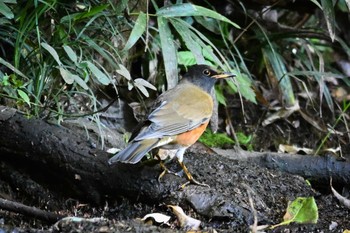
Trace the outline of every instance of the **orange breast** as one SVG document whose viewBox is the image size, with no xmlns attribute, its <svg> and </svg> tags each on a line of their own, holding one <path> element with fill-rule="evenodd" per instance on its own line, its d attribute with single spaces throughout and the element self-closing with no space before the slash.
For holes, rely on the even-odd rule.
<svg viewBox="0 0 350 233">
<path fill-rule="evenodd" d="M 190 146 L 196 142 L 203 133 L 205 130 L 209 122 L 207 122 L 203 124 L 199 126 L 199 127 L 192 130 L 178 135 L 173 143 L 175 143 L 184 146 Z"/>
</svg>

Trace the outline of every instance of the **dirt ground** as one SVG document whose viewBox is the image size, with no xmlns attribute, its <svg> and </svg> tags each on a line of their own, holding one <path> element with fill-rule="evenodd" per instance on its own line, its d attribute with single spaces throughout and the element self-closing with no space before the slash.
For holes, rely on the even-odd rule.
<svg viewBox="0 0 350 233">
<path fill-rule="evenodd" d="M 167 206 L 170 204 L 182 206 L 186 214 L 201 221 L 201 228 L 203 232 L 249 232 L 249 227 L 254 221 L 254 212 L 249 202 L 248 192 L 252 197 L 254 208 L 257 214 L 258 225 L 273 225 L 281 222 L 289 201 L 291 201 L 297 197 L 314 197 L 318 207 L 319 219 L 317 224 L 292 224 L 273 229 L 265 229 L 264 232 L 343 232 L 350 229 L 350 210 L 343 206 L 333 195 L 329 187 L 312 182 L 310 187 L 304 178 L 279 171 L 260 167 L 246 161 L 231 161 L 217 154 L 213 164 L 208 164 L 209 153 L 201 146 L 194 146 L 186 155 L 186 157 L 194 156 L 199 158 L 188 162 L 187 165 L 197 179 L 208 177 L 203 182 L 210 185 L 213 197 L 221 197 L 214 200 L 222 200 L 215 211 L 205 212 L 205 204 L 211 200 L 200 199 L 201 187 L 196 188 L 196 200 L 191 200 L 191 196 L 184 191 L 190 203 L 166 203 L 164 199 L 159 203 L 147 203 L 147 201 L 129 200 L 127 196 L 120 196 L 112 201 L 107 199 L 103 206 L 97 206 L 74 199 L 54 194 L 47 190 L 39 195 L 28 196 L 14 185 L 7 183 L 0 177 L 0 197 L 6 199 L 20 202 L 30 206 L 35 206 L 48 211 L 66 215 L 77 218 L 64 219 L 54 224 L 0 209 L 0 233 L 5 232 L 183 232 L 175 216 Z M 258 118 L 251 117 L 246 124 L 233 122 L 237 126 L 237 130 L 256 133 L 254 151 L 276 150 L 281 141 L 302 146 L 312 146 L 319 142 L 321 134 L 301 119 L 297 114 L 288 119 L 267 127 L 256 127 L 255 122 L 259 122 Z M 145 224 L 139 219 L 150 213 L 162 213 L 171 217 L 169 224 Z M 349 189 L 349 184 L 342 184 L 334 187 L 341 193 L 346 194 Z M 300 121 L 300 127 L 292 128 L 290 123 L 293 118 Z M 198 163 L 202 163 L 209 169 L 205 170 L 196 170 Z M 247 111 L 255 111 L 255 109 L 248 106 Z M 240 116 L 234 121 L 241 121 Z"/>
</svg>

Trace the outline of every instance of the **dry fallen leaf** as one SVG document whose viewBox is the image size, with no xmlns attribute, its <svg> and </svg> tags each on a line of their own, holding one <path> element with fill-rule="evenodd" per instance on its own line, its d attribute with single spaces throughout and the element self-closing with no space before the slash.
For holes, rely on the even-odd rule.
<svg viewBox="0 0 350 233">
<path fill-rule="evenodd" d="M 304 148 L 298 147 L 294 145 L 288 145 L 280 144 L 278 150 L 278 152 L 283 153 L 297 154 L 299 152 L 304 152 L 306 154 L 314 154 L 314 150 L 308 148 Z"/>
<path fill-rule="evenodd" d="M 334 195 L 338 200 L 341 204 L 350 209 L 350 199 L 348 199 L 339 194 L 332 186 L 332 179 L 330 179 L 330 185 L 332 192 Z"/>
<path fill-rule="evenodd" d="M 198 220 L 186 215 L 181 207 L 177 206 L 168 205 L 168 207 L 172 209 L 173 212 L 176 216 L 180 224 L 180 227 L 187 230 L 191 230 L 195 231 L 199 230 L 201 222 L 202 221 Z"/>
<path fill-rule="evenodd" d="M 150 213 L 152 214 L 148 214 L 144 216 L 141 220 L 144 222 L 149 219 L 153 219 L 156 222 L 160 224 L 168 224 L 169 221 L 171 217 L 160 213 Z"/>
</svg>

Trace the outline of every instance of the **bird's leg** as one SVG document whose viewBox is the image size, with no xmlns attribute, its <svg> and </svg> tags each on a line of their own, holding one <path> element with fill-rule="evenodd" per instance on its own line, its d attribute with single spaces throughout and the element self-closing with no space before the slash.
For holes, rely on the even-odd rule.
<svg viewBox="0 0 350 233">
<path fill-rule="evenodd" d="M 191 183 L 194 184 L 207 187 L 211 187 L 210 186 L 204 183 L 198 182 L 200 181 L 195 180 L 188 170 L 183 161 L 183 157 L 184 153 L 187 148 L 188 147 L 183 147 L 185 148 L 181 148 L 177 151 L 176 156 L 180 165 L 182 169 L 186 175 L 188 182 L 187 182 L 180 186 L 183 190 L 185 187 L 186 186 Z"/>
<path fill-rule="evenodd" d="M 159 155 L 157 154 L 156 156 L 159 160 L 160 161 L 159 164 L 163 171 L 161 173 L 158 177 L 158 181 L 160 182 L 160 181 L 166 173 L 167 174 L 172 174 L 178 176 L 179 176 L 179 174 L 170 170 L 166 167 L 164 163 L 161 159 Z"/>
<path fill-rule="evenodd" d="M 186 188 L 184 187 L 191 183 L 197 185 L 206 187 L 210 187 L 210 186 L 204 183 L 202 183 L 194 179 L 192 175 L 190 173 L 185 165 L 182 161 L 179 161 L 179 163 L 187 177 L 188 181 L 182 185 L 181 184 L 181 189 L 182 189 Z"/>
</svg>

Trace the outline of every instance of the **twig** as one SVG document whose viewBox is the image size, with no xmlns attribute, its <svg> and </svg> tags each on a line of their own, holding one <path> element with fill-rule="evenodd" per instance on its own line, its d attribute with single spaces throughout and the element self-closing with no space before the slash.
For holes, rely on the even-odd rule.
<svg viewBox="0 0 350 233">
<path fill-rule="evenodd" d="M 0 209 L 7 210 L 13 212 L 22 214 L 27 216 L 46 221 L 47 222 L 53 223 L 65 217 L 67 216 L 65 216 L 42 210 L 38 208 L 25 205 L 21 203 L 16 202 L 7 200 L 2 198 L 0 198 Z"/>
</svg>

